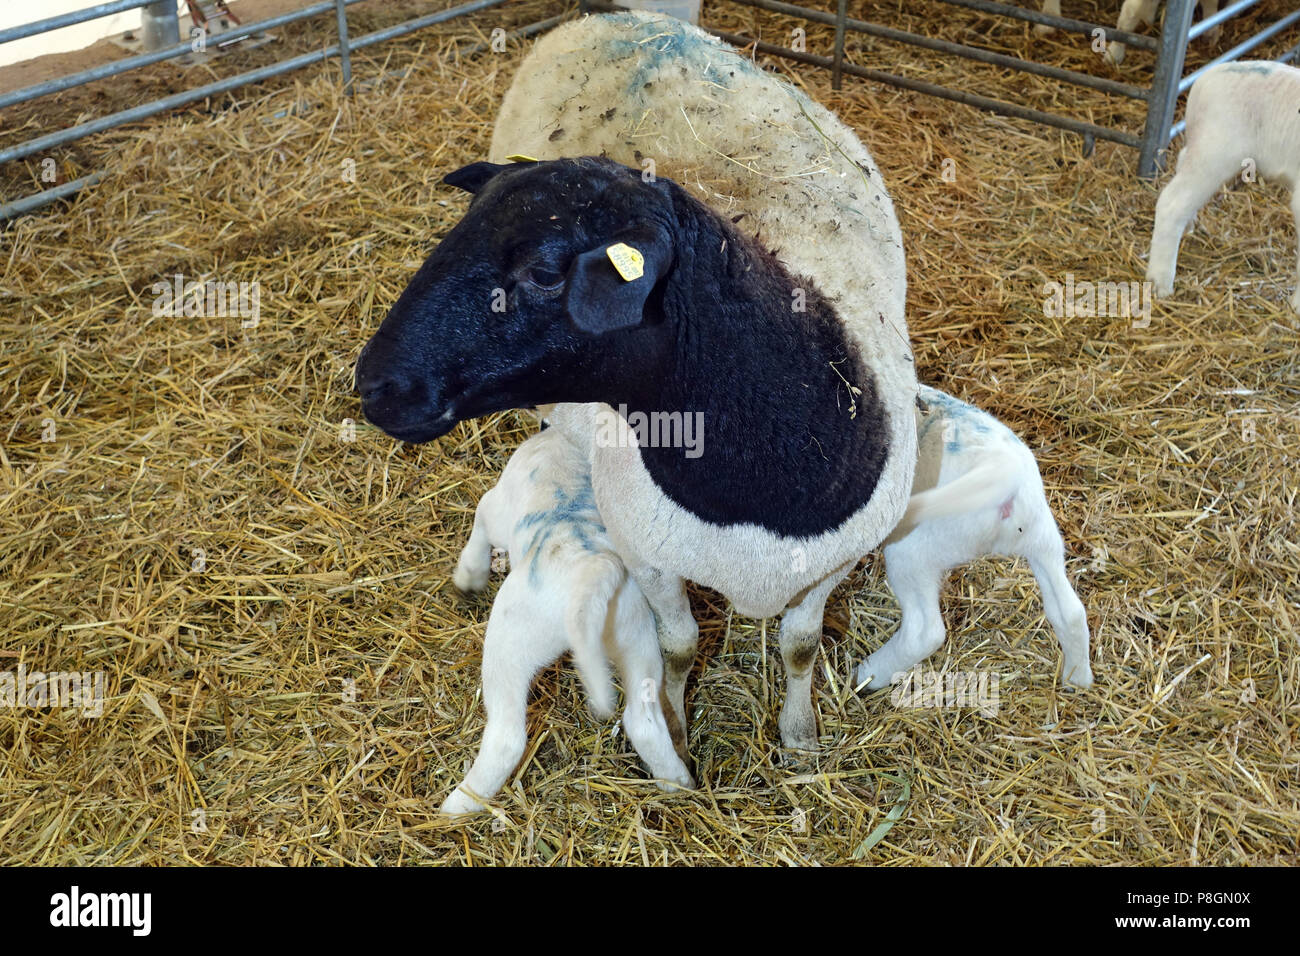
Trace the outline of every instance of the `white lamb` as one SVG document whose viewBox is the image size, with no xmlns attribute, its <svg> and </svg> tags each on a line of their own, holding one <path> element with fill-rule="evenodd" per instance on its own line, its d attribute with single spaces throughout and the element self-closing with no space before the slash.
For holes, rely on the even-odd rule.
<svg viewBox="0 0 1300 956">
<path fill-rule="evenodd" d="M 1154 284 L 1157 297 L 1172 293 L 1179 245 L 1184 231 L 1199 209 L 1227 182 L 1252 164 L 1260 177 L 1279 181 L 1292 189 L 1291 207 L 1300 232 L 1300 125 L 1300 69 L 1269 61 L 1242 61 L 1222 64 L 1207 71 L 1191 88 L 1186 111 L 1186 141 L 1179 156 L 1177 172 L 1159 196 L 1146 278 Z M 1300 273 L 1291 307 L 1300 313 Z"/>
<path fill-rule="evenodd" d="M 465 780 L 443 801 L 442 812 L 453 816 L 477 811 L 501 788 L 525 751 L 527 695 L 537 672 L 570 650 L 596 716 L 607 717 L 615 705 L 606 662 L 612 658 L 618 667 L 627 699 L 622 728 L 657 779 L 690 788 L 693 778 L 676 753 L 660 704 L 662 664 L 653 614 L 608 541 L 594 503 L 586 457 L 557 429 L 549 428 L 525 441 L 513 454 L 496 486 L 482 497 L 476 511 L 472 534 L 460 557 L 452 582 L 462 591 L 479 591 L 487 585 L 492 547 L 508 547 L 511 570 L 496 597 L 489 618 L 483 654 L 482 679 L 487 722 L 481 750 Z"/>
<path fill-rule="evenodd" d="M 887 579 L 902 608 L 902 624 L 887 643 L 858 667 L 856 682 L 872 690 L 884 687 L 936 651 L 946 639 L 939 604 L 940 587 L 949 569 L 990 554 L 1026 557 L 1043 593 L 1045 610 L 1064 653 L 1064 680 L 1084 689 L 1093 682 L 1088 653 L 1089 634 L 1085 610 L 1065 575 L 1063 542 L 1047 502 L 1035 458 L 1015 434 L 989 414 L 933 388 L 921 386 L 917 413 L 919 457 L 912 495 L 903 520 L 884 546 Z"/>
</svg>

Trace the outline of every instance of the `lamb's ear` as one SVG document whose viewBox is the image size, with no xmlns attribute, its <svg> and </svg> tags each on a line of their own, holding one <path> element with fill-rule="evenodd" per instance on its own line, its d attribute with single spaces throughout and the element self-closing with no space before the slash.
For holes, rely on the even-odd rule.
<svg viewBox="0 0 1300 956">
<path fill-rule="evenodd" d="M 571 320 L 578 329 L 595 335 L 642 324 L 644 305 L 655 285 L 669 270 L 674 260 L 674 250 L 668 234 L 662 230 L 643 228 L 628 231 L 601 245 L 579 255 L 571 267 L 567 278 L 566 307 Z M 640 254 L 642 274 L 638 278 L 626 279 L 624 273 L 629 271 L 629 258 L 633 264 L 630 274 L 634 274 L 636 254 Z M 620 259 L 623 272 L 615 265 L 614 258 Z M 610 249 L 615 249 L 612 259 Z"/>
<path fill-rule="evenodd" d="M 498 174 L 510 166 L 482 161 L 470 164 L 452 172 L 442 179 L 444 184 L 475 194 L 489 181 Z"/>
</svg>

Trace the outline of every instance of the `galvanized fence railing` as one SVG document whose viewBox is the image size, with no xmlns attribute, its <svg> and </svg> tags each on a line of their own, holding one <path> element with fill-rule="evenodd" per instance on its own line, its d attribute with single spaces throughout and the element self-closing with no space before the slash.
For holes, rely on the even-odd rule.
<svg viewBox="0 0 1300 956">
<path fill-rule="evenodd" d="M 0 149 L 0 163 L 36 155 L 80 139 L 339 56 L 345 89 L 351 90 L 351 52 L 391 40 L 439 23 L 503 5 L 509 0 L 474 0 L 356 37 L 349 37 L 345 8 L 365 0 L 323 0 L 306 7 L 253 23 L 241 25 L 220 35 L 222 43 L 255 35 L 313 17 L 335 12 L 339 41 L 329 46 L 183 91 Z M 0 32 L 0 42 L 14 40 L 134 8 L 145 7 L 170 26 L 145 41 L 158 47 L 147 52 L 0 95 L 0 109 L 194 52 L 190 41 L 180 42 L 175 0 L 119 0 Z M 97 183 L 104 174 L 94 173 L 0 205 L 0 221 L 30 212 Z M 507 36 L 526 37 L 551 28 L 573 15 L 568 11 L 517 28 Z M 468 45 L 461 53 L 471 55 L 487 47 L 482 43 Z"/>
<path fill-rule="evenodd" d="M 727 0 L 735 3 L 834 27 L 834 46 L 831 56 L 813 54 L 718 30 L 709 31 L 734 44 L 832 71 L 832 86 L 838 89 L 844 73 L 1079 134 L 1087 151 L 1099 138 L 1138 150 L 1138 176 L 1151 177 L 1160 169 L 1162 153 L 1184 124 L 1173 122 L 1177 101 L 1209 66 L 1241 57 L 1300 23 L 1298 8 L 1190 74 L 1183 76 L 1187 43 L 1257 4 L 1260 0 L 1238 0 L 1193 27 L 1194 0 L 1170 0 L 1159 39 L 988 0 L 938 0 L 947 4 L 1080 33 L 1156 53 L 1155 71 L 1149 86 L 1141 86 L 901 30 L 847 16 L 847 0 L 838 0 L 836 12 L 812 9 L 779 0 Z M 1052 79 L 1068 84 L 1145 103 L 1147 116 L 1140 132 L 1124 130 L 846 62 L 845 38 L 851 32 Z M 339 41 L 327 47 L 183 91 L 0 149 L 0 163 L 29 157 L 88 136 L 339 56 L 345 90 L 351 91 L 351 52 L 460 17 L 503 5 L 509 0 L 473 0 L 351 39 L 347 29 L 346 8 L 365 0 L 323 0 L 297 10 L 222 32 L 220 42 L 231 42 L 331 12 L 335 12 Z M 144 53 L 0 95 L 0 109 L 194 52 L 191 43 L 180 39 L 175 0 L 118 0 L 0 31 L 0 44 L 130 9 L 145 8 Z M 0 205 L 0 220 L 30 212 L 97 182 L 103 174 L 94 173 Z M 553 27 L 572 15 L 567 11 L 513 30 L 514 37 L 526 37 Z M 617 10 L 621 7 L 596 0 L 580 0 L 581 11 Z M 1299 43 L 1277 58 L 1284 62 L 1297 59 Z M 479 42 L 463 50 L 468 56 L 486 46 Z"/>
</svg>

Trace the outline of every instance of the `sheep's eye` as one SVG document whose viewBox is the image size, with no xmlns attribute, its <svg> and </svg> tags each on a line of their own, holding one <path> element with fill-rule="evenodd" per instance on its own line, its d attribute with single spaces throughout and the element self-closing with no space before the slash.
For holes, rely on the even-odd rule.
<svg viewBox="0 0 1300 956">
<path fill-rule="evenodd" d="M 530 268 L 525 272 L 523 277 L 525 281 L 545 291 L 553 291 L 559 288 L 564 282 L 564 275 L 548 268 L 535 266 Z"/>
</svg>

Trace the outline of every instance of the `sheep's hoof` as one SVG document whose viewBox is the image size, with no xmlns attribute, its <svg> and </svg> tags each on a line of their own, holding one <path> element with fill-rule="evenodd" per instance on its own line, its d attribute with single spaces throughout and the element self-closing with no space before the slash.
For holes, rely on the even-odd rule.
<svg viewBox="0 0 1300 956">
<path fill-rule="evenodd" d="M 1104 57 L 1105 61 L 1114 66 L 1118 66 L 1122 64 L 1127 50 L 1123 44 L 1112 42 L 1107 47 Z"/>
<path fill-rule="evenodd" d="M 1056 32 L 1054 27 L 1044 24 L 1038 24 L 1033 28 L 1033 32 L 1040 37 L 1047 37 L 1052 35 Z"/>
<path fill-rule="evenodd" d="M 798 718 L 782 719 L 781 724 L 781 736 L 783 748 L 789 751 L 797 751 L 815 753 L 821 750 L 816 730 L 816 722 L 812 715 L 806 715 Z"/>
</svg>

